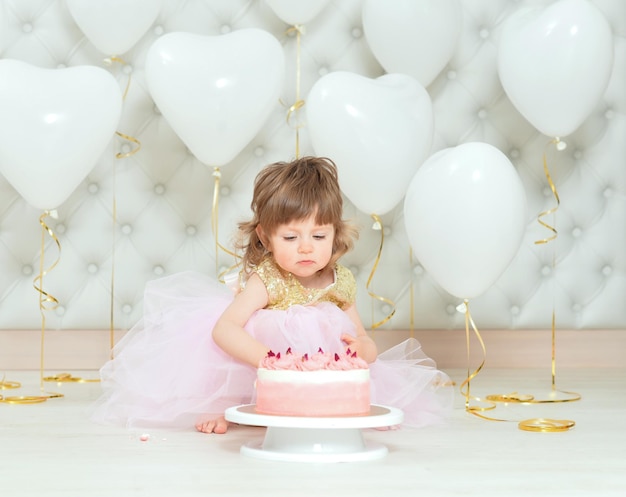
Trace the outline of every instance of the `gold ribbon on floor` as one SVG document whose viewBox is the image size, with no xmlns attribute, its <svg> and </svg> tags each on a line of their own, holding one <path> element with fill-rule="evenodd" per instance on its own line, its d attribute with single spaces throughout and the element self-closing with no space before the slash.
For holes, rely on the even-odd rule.
<svg viewBox="0 0 626 497">
<path fill-rule="evenodd" d="M 12 381 L 7 381 L 5 376 L 4 375 L 0 381 L 0 390 L 2 390 L 17 389 L 21 387 L 21 383 Z M 6 402 L 4 397 L 1 393 L 0 396 L 0 402 Z"/>
<path fill-rule="evenodd" d="M 484 366 L 486 359 L 486 348 L 483 340 L 474 322 L 470 312 L 468 300 L 464 300 L 463 304 L 459 305 L 456 309 L 465 314 L 466 343 L 467 353 L 467 377 L 461 385 L 461 391 L 464 396 L 466 412 L 483 419 L 490 421 L 509 422 L 514 420 L 491 417 L 482 413 L 496 408 L 499 401 L 507 402 L 532 403 L 532 396 L 513 394 L 497 397 L 490 395 L 483 399 L 471 395 L 470 388 L 471 381 L 477 376 Z M 576 425 L 573 420 L 558 420 L 546 418 L 532 418 L 518 422 L 518 428 L 525 431 L 546 432 L 560 432 L 568 430 Z M 470 325 L 481 346 L 482 352 L 481 363 L 474 371 L 470 371 L 471 356 L 470 351 Z M 482 405 L 471 405 L 472 401 L 482 403 Z"/>
<path fill-rule="evenodd" d="M 521 421 L 518 425 L 519 428 L 525 431 L 542 432 L 556 432 L 567 431 L 575 426 L 575 422 L 571 420 L 558 420 L 542 418 L 534 418 L 529 420 Z"/>
<path fill-rule="evenodd" d="M 0 396 L 0 403 L 13 404 L 33 404 L 42 403 L 46 401 L 50 398 L 55 398 L 52 396 L 12 396 L 8 397 Z M 57 397 L 62 397 L 62 395 L 58 393 Z"/>
<path fill-rule="evenodd" d="M 7 381 L 6 376 L 7 375 L 3 375 L 1 380 L 0 381 L 0 390 L 12 390 L 16 388 L 19 388 L 23 385 L 18 381 Z M 0 401 L 1 403 L 4 399 L 4 395 L 0 394 Z"/>
<path fill-rule="evenodd" d="M 376 329 L 391 319 L 397 310 L 394 302 L 386 298 L 376 294 L 370 290 L 370 286 L 380 260 L 384 242 L 384 231 L 382 222 L 379 216 L 375 214 L 370 214 L 374 221 L 373 229 L 379 230 L 381 234 L 378 252 L 373 266 L 368 278 L 366 285 L 366 289 L 369 295 L 373 298 L 391 306 L 391 311 L 386 317 L 379 321 L 375 322 L 371 325 L 372 329 Z M 374 310 L 372 306 L 372 321 L 374 321 Z"/>
<path fill-rule="evenodd" d="M 553 306 L 551 324 L 551 371 L 552 375 L 551 390 L 548 398 L 537 399 L 534 395 L 515 392 L 507 394 L 498 394 L 488 395 L 487 399 L 492 402 L 532 404 L 557 403 L 576 401 L 581 399 L 581 395 L 575 392 L 557 390 L 556 385 L 556 313 Z M 546 244 L 556 239 L 558 235 L 556 227 L 542 219 L 549 215 L 555 214 L 560 205 L 560 199 L 548 167 L 547 153 L 544 149 L 543 160 L 543 170 L 556 203 L 555 206 L 542 212 L 538 216 L 538 223 L 553 233 L 545 238 L 535 241 L 535 244 Z M 520 429 L 528 431 L 538 431 L 545 432 L 564 431 L 570 429 L 575 425 L 574 421 L 566 420 L 554 420 L 543 418 L 536 418 L 519 422 Z M 566 144 L 557 137 L 547 144 L 546 148 L 553 143 L 560 152 L 566 148 Z M 556 268 L 556 258 L 553 251 L 552 260 L 552 270 Z M 556 394 L 563 394 L 561 397 Z"/>
<path fill-rule="evenodd" d="M 0 379 L 0 390 L 16 389 L 21 387 L 21 383 L 20 382 L 8 381 L 6 380 L 6 376 L 3 376 L 1 381 Z"/>
<path fill-rule="evenodd" d="M 294 25 L 287 30 L 286 34 L 296 32 L 296 101 L 288 109 L 286 121 L 289 126 L 293 115 L 297 115 L 298 111 L 304 106 L 305 101 L 300 98 L 301 74 L 301 36 L 305 33 L 305 29 L 303 25 Z M 296 133 L 295 150 L 295 158 L 299 158 L 300 154 L 299 135 L 302 124 L 296 123 L 294 127 Z"/>
<path fill-rule="evenodd" d="M 221 172 L 219 167 L 215 167 L 213 172 L 214 180 L 213 203 L 212 207 L 211 224 L 215 241 L 215 263 L 216 265 L 215 272 L 220 282 L 225 284 L 225 275 L 237 267 L 238 265 L 239 256 L 234 252 L 228 249 L 219 243 L 219 233 L 218 229 L 219 221 L 219 202 L 220 188 Z M 219 267 L 218 255 L 220 249 L 235 258 L 236 262 L 225 270 L 220 272 Z"/>
<path fill-rule="evenodd" d="M 44 377 L 44 381 L 48 382 L 65 383 L 95 383 L 100 382 L 100 379 L 87 379 L 79 377 L 74 376 L 69 373 L 60 373 L 58 374 Z"/>
<path fill-rule="evenodd" d="M 532 404 L 562 403 L 581 400 L 582 396 L 578 393 L 556 389 L 556 374 L 555 319 L 553 312 L 552 321 L 552 343 L 551 366 L 552 374 L 551 389 L 548 398 L 537 398 L 533 395 L 529 394 L 520 394 L 517 392 L 513 392 L 506 394 L 496 394 L 488 395 L 487 399 L 493 402 Z"/>
</svg>

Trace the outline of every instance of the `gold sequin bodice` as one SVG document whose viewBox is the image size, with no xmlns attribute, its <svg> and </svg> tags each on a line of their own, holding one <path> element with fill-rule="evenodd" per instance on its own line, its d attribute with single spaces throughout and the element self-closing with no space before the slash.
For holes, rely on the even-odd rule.
<svg viewBox="0 0 626 497">
<path fill-rule="evenodd" d="M 329 302 L 333 303 L 344 310 L 356 301 L 356 283 L 353 275 L 346 267 L 336 264 L 334 271 L 334 282 L 325 288 L 306 288 L 290 273 L 283 274 L 270 258 L 266 258 L 257 267 L 255 271 L 260 277 L 268 292 L 269 301 L 266 308 L 284 310 L 293 305 L 310 305 L 320 302 Z"/>
</svg>

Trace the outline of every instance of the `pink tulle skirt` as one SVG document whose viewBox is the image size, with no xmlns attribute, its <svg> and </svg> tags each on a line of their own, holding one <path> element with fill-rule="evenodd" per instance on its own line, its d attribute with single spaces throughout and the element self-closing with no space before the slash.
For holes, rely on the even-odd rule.
<svg viewBox="0 0 626 497">
<path fill-rule="evenodd" d="M 114 359 L 106 363 L 100 371 L 103 394 L 93 406 L 91 417 L 96 422 L 130 427 L 177 428 L 192 428 L 196 422 L 220 415 L 230 406 L 254 403 L 256 369 L 227 355 L 212 340 L 212 329 L 217 319 L 233 298 L 232 290 L 209 277 L 193 272 L 184 272 L 149 282 L 144 297 L 144 317 L 125 336 L 114 349 Z M 424 354 L 418 341 L 410 339 L 380 354 L 375 362 L 371 364 L 372 403 L 400 408 L 404 411 L 406 426 L 420 426 L 441 422 L 451 410 L 453 393 L 448 377 L 436 368 L 433 361 Z M 258 310 L 246 325 L 247 332 L 276 352 L 289 348 L 300 353 L 314 353 L 319 347 L 328 352 L 341 351 L 345 348 L 339 338 L 342 333 L 354 333 L 353 325 L 344 312 L 331 303 L 321 303 L 314 306 L 294 306 L 286 310 Z"/>
</svg>

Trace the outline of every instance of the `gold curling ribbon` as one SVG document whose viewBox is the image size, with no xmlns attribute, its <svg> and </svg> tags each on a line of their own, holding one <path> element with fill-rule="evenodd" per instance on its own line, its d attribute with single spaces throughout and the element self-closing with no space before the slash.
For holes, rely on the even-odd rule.
<svg viewBox="0 0 626 497">
<path fill-rule="evenodd" d="M 110 336 L 109 343 L 111 360 L 113 357 L 113 351 L 115 343 L 115 314 L 114 310 L 115 292 L 115 246 L 116 236 L 117 214 L 116 185 L 116 167 L 114 163 L 113 171 L 112 222 L 112 237 L 111 268 L 110 291 Z M 114 133 L 121 138 L 137 145 L 127 152 L 118 152 L 115 156 L 116 159 L 124 159 L 135 155 L 141 148 L 141 142 L 134 137 L 117 131 Z M 74 381 L 70 377 L 70 380 L 61 380 L 64 381 Z M 60 377 L 65 378 L 65 373 Z M 49 381 L 57 381 L 55 378 Z"/>
<path fill-rule="evenodd" d="M 219 242 L 218 223 L 219 225 L 219 204 L 220 186 L 221 172 L 219 167 L 215 167 L 213 172 L 214 180 L 214 187 L 211 222 L 213 233 L 215 240 L 215 260 L 216 268 L 215 272 L 220 282 L 225 283 L 224 276 L 229 272 L 239 266 L 237 262 L 225 270 L 221 272 L 219 270 L 218 254 L 220 249 L 229 255 L 233 256 L 238 261 L 239 257 L 237 254 L 223 246 Z"/>
<path fill-rule="evenodd" d="M 49 398 L 54 398 L 50 396 L 12 396 L 8 397 L 0 396 L 0 403 L 13 404 L 34 404 L 41 403 L 45 402 Z"/>
<path fill-rule="evenodd" d="M 45 223 L 44 219 L 49 215 L 55 219 L 57 216 L 55 211 L 45 212 L 40 218 L 40 223 L 42 227 L 40 273 L 34 280 L 39 282 L 39 286 L 35 285 L 35 289 L 39 292 L 40 310 L 42 318 L 41 339 L 40 375 L 41 388 L 43 392 L 43 383 L 49 381 L 49 377 L 43 377 L 45 358 L 45 331 L 46 325 L 45 312 L 48 310 L 53 310 L 57 308 L 58 304 L 58 300 L 53 296 L 47 293 L 43 289 L 43 277 L 56 267 L 60 260 L 61 248 L 60 243 L 56 235 L 50 227 Z M 46 233 L 53 239 L 57 246 L 58 255 L 56 260 L 44 271 L 44 258 L 45 236 Z M 38 403 L 38 397 L 22 397 L 19 403 Z M 60 393 L 49 394 L 47 398 L 51 398 L 64 397 Z M 69 377 L 72 375 L 64 373 Z"/>
<path fill-rule="evenodd" d="M 115 290 L 115 234 L 117 219 L 116 184 L 116 169 L 114 166 L 113 171 L 113 192 L 112 207 L 113 231 L 111 264 L 112 264 L 110 287 L 110 334 L 109 345 L 111 353 L 111 358 L 113 358 L 113 350 L 115 342 L 114 306 Z M 44 377 L 42 381 L 61 383 L 92 383 L 99 382 L 99 379 L 87 379 L 74 376 L 68 373 L 60 373 L 55 375 Z M 121 138 L 136 145 L 127 152 L 118 152 L 115 156 L 116 159 L 124 159 L 132 156 L 138 152 L 141 148 L 141 144 L 139 140 L 132 136 L 116 131 L 115 134 Z M 109 64 L 117 62 L 125 65 L 125 61 L 118 57 L 114 56 L 104 60 Z M 125 101 L 129 90 L 131 81 L 130 74 L 122 98 Z"/>
<path fill-rule="evenodd" d="M 394 302 L 388 299 L 373 293 L 369 288 L 379 263 L 384 243 L 384 231 L 382 222 L 379 216 L 375 214 L 370 214 L 374 221 L 373 229 L 379 229 L 381 233 L 379 249 L 373 266 L 366 284 L 366 289 L 371 297 L 387 304 L 391 306 L 392 310 L 385 318 L 371 325 L 372 329 L 375 329 L 387 322 L 392 318 L 396 311 L 396 307 Z M 372 307 L 372 321 L 374 321 L 374 313 Z"/>
<path fill-rule="evenodd" d="M 119 63 L 123 65 L 126 65 L 126 63 L 123 59 L 115 55 L 104 59 L 105 64 L 110 65 L 111 65 L 115 62 Z M 125 90 L 122 97 L 124 101 L 125 99 L 129 90 L 131 82 L 131 75 L 129 74 Z"/>
<path fill-rule="evenodd" d="M 410 316 L 409 331 L 410 329 L 410 337 L 413 338 L 414 336 L 414 289 L 413 280 L 414 274 L 411 269 L 409 284 L 410 304 L 409 312 Z M 409 246 L 409 268 L 412 268 L 413 260 L 413 253 L 412 248 L 413 247 Z"/>
<path fill-rule="evenodd" d="M 464 311 L 465 316 L 467 359 L 468 363 L 467 376 L 466 380 L 461 384 L 461 391 L 465 398 L 465 408 L 467 412 L 482 419 L 490 421 L 497 421 L 504 422 L 512 420 L 491 417 L 483 414 L 486 411 L 495 409 L 497 405 L 494 396 L 487 396 L 484 400 L 478 397 L 471 396 L 470 387 L 471 380 L 475 378 L 484 366 L 486 359 L 486 348 L 483 340 L 471 316 L 468 300 L 464 300 L 462 305 L 458 309 Z M 518 422 L 518 428 L 525 431 L 546 432 L 560 432 L 568 430 L 574 426 L 576 422 L 569 420 L 558 420 L 546 418 L 533 418 Z M 481 346 L 482 352 L 482 360 L 479 366 L 472 372 L 470 372 L 470 324 Z M 507 398 L 509 402 L 531 403 L 533 396 L 522 396 L 515 393 L 507 396 L 501 396 Z M 472 400 L 483 403 L 484 406 L 470 405 Z"/>
<path fill-rule="evenodd" d="M 115 294 L 115 241 L 117 218 L 116 185 L 116 168 L 114 164 L 113 171 L 113 187 L 112 210 L 112 241 L 111 264 L 110 297 L 110 313 L 109 338 L 110 358 L 113 359 L 114 355 L 113 351 L 115 343 L 115 314 L 114 310 Z M 115 154 L 116 159 L 124 159 L 132 156 L 138 152 L 141 148 L 141 143 L 135 137 L 116 131 L 115 134 L 121 138 L 137 145 L 128 152 L 119 152 Z M 127 63 L 121 58 L 116 56 L 112 56 L 103 60 L 107 65 L 111 65 L 115 62 L 125 65 Z M 121 100 L 125 101 L 129 91 L 132 77 L 129 72 L 127 83 Z M 74 381 L 74 378 L 70 376 L 68 380 L 66 374 L 63 374 L 55 376 L 63 381 Z M 49 381 L 58 381 L 56 378 Z"/>
<path fill-rule="evenodd" d="M 2 378 L 0 381 L 0 390 L 3 390 L 16 389 L 21 387 L 21 383 L 12 381 L 7 381 L 5 376 L 4 374 Z M 5 401 L 5 397 L 4 396 L 0 394 L 0 402 L 3 402 L 10 403 L 9 401 Z"/>
<path fill-rule="evenodd" d="M 289 106 L 286 118 L 286 121 L 289 126 L 292 115 L 297 115 L 297 112 L 304 106 L 305 101 L 300 98 L 301 74 L 301 36 L 305 31 L 304 25 L 294 25 L 287 30 L 286 34 L 296 32 L 296 99 L 295 103 Z M 303 125 L 296 123 L 294 127 L 296 132 L 295 153 L 295 158 L 299 158 L 300 154 L 299 135 L 300 129 Z"/>
<path fill-rule="evenodd" d="M 466 342 L 467 366 L 467 378 L 460 384 L 460 389 L 465 399 L 465 410 L 469 413 L 486 420 L 495 421 L 506 421 L 506 420 L 489 417 L 481 413 L 486 411 L 495 409 L 496 404 L 471 395 L 471 382 L 480 372 L 483 368 L 486 361 L 486 348 L 482 337 L 475 324 L 470 312 L 469 302 L 466 298 L 461 305 L 456 310 L 463 311 L 465 318 Z M 481 347 L 482 353 L 482 357 L 481 362 L 475 370 L 470 372 L 470 325 Z M 483 403 L 485 405 L 470 405 L 472 401 Z"/>
<path fill-rule="evenodd" d="M 46 211 L 40 216 L 39 221 L 42 228 L 40 259 L 40 270 L 38 275 L 34 280 L 34 287 L 39 294 L 39 306 L 41 317 L 41 335 L 40 358 L 40 390 L 46 395 L 32 396 L 17 396 L 3 397 L 0 401 L 4 403 L 17 404 L 31 404 L 44 402 L 51 398 L 59 398 L 64 396 L 59 393 L 48 393 L 44 391 L 44 373 L 45 339 L 46 322 L 45 311 L 55 309 L 58 305 L 58 300 L 53 296 L 43 290 L 43 278 L 57 265 L 60 260 L 61 247 L 58 239 L 53 231 L 45 222 L 45 218 L 50 216 L 56 219 L 57 215 L 56 211 Z M 45 249 L 45 237 L 46 233 L 51 237 L 57 246 L 57 257 L 49 267 L 44 269 Z"/>
<path fill-rule="evenodd" d="M 581 395 L 575 392 L 556 390 L 556 313 L 553 305 L 551 324 L 551 393 L 553 396 L 558 392 L 570 396 L 564 399 L 555 399 L 539 400 L 534 402 L 540 403 L 577 401 L 581 399 Z M 557 238 L 558 234 L 556 228 L 541 221 L 541 217 L 551 213 L 555 213 L 560 205 L 560 199 L 548 168 L 546 156 L 546 152 L 544 150 L 543 159 L 543 166 L 545 175 L 556 202 L 556 206 L 553 208 L 541 213 L 538 220 L 539 223 L 553 232 L 553 236 L 549 238 L 535 241 L 535 244 L 544 244 Z M 565 150 L 566 144 L 557 137 L 547 145 L 554 144 L 558 150 Z M 556 266 L 556 258 L 553 251 L 552 262 L 553 270 Z"/>
<path fill-rule="evenodd" d="M 543 167 L 546 178 L 556 201 L 556 205 L 548 210 L 541 212 L 538 216 L 538 223 L 545 227 L 553 233 L 550 237 L 535 241 L 535 244 L 545 244 L 555 239 L 556 239 L 558 233 L 555 227 L 542 220 L 546 216 L 556 213 L 560 205 L 560 199 L 553 181 L 552 180 L 547 163 L 546 152 L 544 149 L 543 160 Z M 557 146 L 565 144 L 561 142 L 559 138 L 555 138 L 550 144 L 555 143 Z"/>
<path fill-rule="evenodd" d="M 79 377 L 74 376 L 69 373 L 60 373 L 55 375 L 51 376 L 44 377 L 44 381 L 48 382 L 65 383 L 95 383 L 100 382 L 100 379 L 87 379 Z"/>
<path fill-rule="evenodd" d="M 8 381 L 6 380 L 6 376 L 3 375 L 2 380 L 0 380 L 0 390 L 16 389 L 21 387 L 21 383 L 20 382 Z"/>
<path fill-rule="evenodd" d="M 518 424 L 519 428 L 525 431 L 540 432 L 560 432 L 569 430 L 575 426 L 575 422 L 571 420 L 558 420 L 542 418 L 533 418 L 528 420 L 522 421 Z"/>
<path fill-rule="evenodd" d="M 546 399 L 537 399 L 534 395 L 515 392 L 507 394 L 498 394 L 488 395 L 487 399 L 492 402 L 531 404 L 558 403 L 576 401 L 581 399 L 581 395 L 575 392 L 556 390 L 556 313 L 553 306 L 551 324 L 551 397 Z M 552 232 L 551 236 L 535 241 L 535 244 L 547 244 L 557 238 L 558 232 L 555 227 L 542 220 L 546 216 L 556 213 L 560 205 L 560 200 L 557 190 L 550 173 L 547 162 L 546 152 L 544 149 L 543 160 L 543 167 L 545 175 L 556 202 L 554 207 L 542 212 L 538 216 L 538 223 Z M 551 432 L 566 431 L 574 426 L 576 422 L 569 420 L 555 420 L 543 418 L 529 419 L 519 422 L 519 428 L 526 431 Z M 546 145 L 556 144 L 557 150 L 563 150 L 567 145 L 557 137 Z M 556 260 L 553 252 L 552 261 L 552 268 L 556 268 Z M 566 394 L 566 398 L 557 398 L 556 393 Z"/>
<path fill-rule="evenodd" d="M 112 219 L 111 234 L 111 264 L 110 287 L 109 316 L 109 349 L 110 359 L 114 359 L 115 331 L 115 262 L 116 258 L 115 255 L 116 237 L 117 215 L 116 184 L 117 183 L 116 164 L 113 164 L 113 179 L 112 177 L 113 186 L 112 203 L 111 207 L 112 211 L 111 215 Z M 116 154 L 116 158 L 121 158 L 120 153 Z"/>
<path fill-rule="evenodd" d="M 135 154 L 141 149 L 141 145 L 140 141 L 133 137 L 129 135 L 124 134 L 120 132 L 116 131 L 115 134 L 123 139 L 133 143 L 137 146 L 128 152 L 119 152 L 115 154 L 116 159 L 122 159 L 130 157 Z"/>
</svg>

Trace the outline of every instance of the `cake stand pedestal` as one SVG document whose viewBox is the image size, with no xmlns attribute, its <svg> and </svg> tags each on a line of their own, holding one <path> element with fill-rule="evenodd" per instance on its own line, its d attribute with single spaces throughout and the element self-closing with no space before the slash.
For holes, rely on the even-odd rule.
<svg viewBox="0 0 626 497">
<path fill-rule="evenodd" d="M 226 410 L 225 417 L 227 421 L 246 425 L 267 427 L 263 441 L 249 442 L 241 447 L 241 453 L 248 456 L 269 460 L 299 462 L 343 462 L 372 460 L 384 457 L 388 452 L 387 447 L 381 444 L 365 442 L 360 429 L 393 426 L 403 422 L 403 412 L 398 409 L 384 406 L 372 405 L 369 415 L 342 417 L 301 417 L 268 415 L 256 413 L 254 404 L 230 407 Z"/>
</svg>

